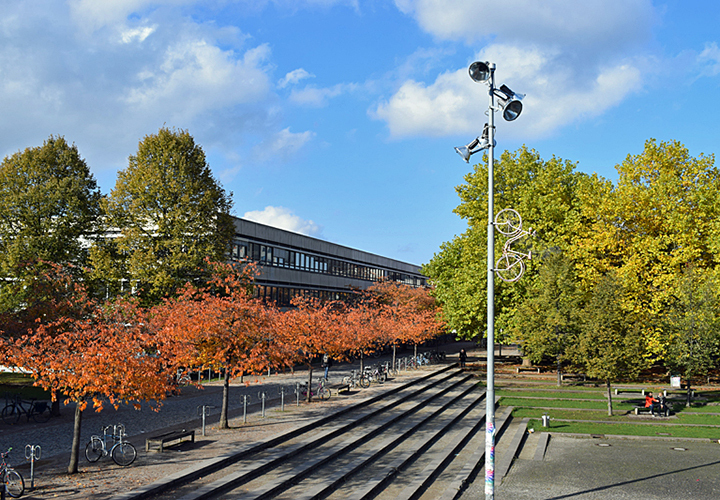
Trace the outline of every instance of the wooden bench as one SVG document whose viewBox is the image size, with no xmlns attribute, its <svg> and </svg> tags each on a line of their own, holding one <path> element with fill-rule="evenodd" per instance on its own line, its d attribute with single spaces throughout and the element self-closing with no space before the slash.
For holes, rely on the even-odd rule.
<svg viewBox="0 0 720 500">
<path fill-rule="evenodd" d="M 539 367 L 520 366 L 520 367 L 515 368 L 517 373 L 521 373 L 521 371 L 529 371 L 538 373 L 542 373 Z"/>
<path fill-rule="evenodd" d="M 636 406 L 633 411 L 635 415 L 639 415 L 642 413 L 651 413 L 651 409 L 650 407 L 640 406 Z"/>
<path fill-rule="evenodd" d="M 349 384 L 338 383 L 340 384 L 335 384 L 327 386 L 328 388 L 331 392 L 331 394 L 334 389 L 339 397 L 340 391 L 344 390 L 349 392 L 350 388 Z"/>
<path fill-rule="evenodd" d="M 169 443 L 174 444 L 178 444 L 189 439 L 193 444 L 195 440 L 195 430 L 186 430 L 184 429 L 179 431 L 174 431 L 147 438 L 146 441 L 146 451 L 150 451 L 151 446 L 156 446 L 159 452 L 163 452 L 164 447 Z"/>
</svg>

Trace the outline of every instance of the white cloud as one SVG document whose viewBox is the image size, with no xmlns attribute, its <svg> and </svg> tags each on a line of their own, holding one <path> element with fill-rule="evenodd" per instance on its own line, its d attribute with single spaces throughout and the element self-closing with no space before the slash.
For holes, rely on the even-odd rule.
<svg viewBox="0 0 720 500">
<path fill-rule="evenodd" d="M 322 227 L 311 220 L 305 220 L 296 215 L 289 209 L 282 207 L 267 206 L 264 210 L 246 212 L 242 218 L 309 236 L 320 237 L 323 229 Z"/>
<path fill-rule="evenodd" d="M 508 129 L 511 136 L 542 137 L 569 123 L 601 113 L 622 101 L 626 96 L 641 86 L 641 73 L 636 67 L 627 63 L 598 68 L 593 78 L 582 79 L 569 67 L 564 65 L 559 51 L 544 51 L 538 48 L 523 49 L 513 46 L 493 45 L 478 55 L 479 60 L 502 61 L 502 67 L 496 70 L 497 86 L 504 82 L 515 92 L 525 94 L 522 120 L 513 123 Z M 489 105 L 486 85 L 472 82 L 465 67 L 454 72 L 441 74 L 430 86 L 409 80 L 388 100 L 379 104 L 370 114 L 374 117 L 386 121 L 392 137 L 419 135 L 432 136 L 479 133 L 486 118 L 483 114 Z M 500 126 L 500 117 L 496 114 L 496 124 Z"/>
<path fill-rule="evenodd" d="M 149 26 L 125 29 L 126 30 L 121 31 L 120 38 L 123 43 L 131 43 L 135 41 L 142 42 L 149 36 L 157 29 L 157 25 L 151 27 Z"/>
<path fill-rule="evenodd" d="M 278 83 L 278 88 L 284 88 L 288 86 L 296 84 L 302 80 L 309 78 L 314 78 L 314 75 L 301 68 L 288 72 Z"/>
<path fill-rule="evenodd" d="M 544 2 L 525 0 L 510 0 L 500 3 L 487 0 L 459 0 L 449 3 L 443 0 L 394 0 L 401 12 L 413 16 L 424 30 L 442 40 L 462 40 L 469 44 L 486 43 L 475 59 L 497 63 L 497 86 L 504 83 L 517 92 L 525 94 L 523 117 L 507 129 L 511 135 L 539 137 L 549 135 L 567 124 L 601 114 L 641 88 L 644 81 L 643 58 L 637 51 L 637 45 L 649 37 L 650 29 L 656 18 L 650 0 L 551 0 Z M 392 137 L 415 136 L 438 136 L 479 132 L 485 120 L 484 113 L 488 105 L 486 86 L 474 83 L 468 76 L 466 67 L 443 73 L 430 82 L 409 79 L 401 83 L 396 91 L 369 111 L 370 116 L 386 122 Z"/>
<path fill-rule="evenodd" d="M 290 101 L 298 105 L 318 108 L 327 106 L 331 99 L 352 91 L 356 89 L 358 85 L 352 84 L 338 84 L 328 88 L 319 88 L 312 86 L 308 86 L 303 89 L 293 90 L 289 98 Z"/>
<path fill-rule="evenodd" d="M 265 45 L 248 50 L 241 59 L 236 59 L 234 52 L 222 50 L 204 40 L 190 39 L 180 41 L 168 47 L 159 66 L 144 68 L 136 74 L 137 84 L 127 92 L 126 102 L 142 112 L 170 116 L 177 120 L 187 120 L 209 110 L 255 101 L 263 98 L 270 88 L 268 77 L 262 65 L 269 55 L 269 48 Z"/>
<path fill-rule="evenodd" d="M 698 55 L 697 59 L 698 63 L 701 67 L 701 74 L 704 76 L 715 76 L 720 74 L 720 50 L 716 42 L 706 43 L 704 50 Z"/>
<path fill-rule="evenodd" d="M 255 156 L 262 161 L 268 161 L 274 158 L 279 158 L 288 159 L 294 156 L 310 141 L 317 135 L 314 132 L 308 131 L 297 133 L 290 132 L 289 127 L 273 135 L 272 137 L 255 147 Z"/>
<path fill-rule="evenodd" d="M 395 0 L 396 6 L 403 12 L 414 17 L 422 28 L 438 38 L 448 40 L 463 40 L 470 43 L 496 38 L 503 41 L 521 41 L 534 43 L 597 47 L 601 44 L 615 46 L 646 38 L 649 34 L 649 27 L 656 17 L 651 0 L 545 0 L 541 2 L 534 0 L 455 0 L 451 3 L 444 0 Z"/>
<path fill-rule="evenodd" d="M 90 33 L 106 26 L 124 24 L 129 15 L 152 7 L 164 5 L 180 5 L 192 3 L 196 0 L 72 0 L 68 0 L 71 15 L 77 26 L 84 31 Z"/>
</svg>

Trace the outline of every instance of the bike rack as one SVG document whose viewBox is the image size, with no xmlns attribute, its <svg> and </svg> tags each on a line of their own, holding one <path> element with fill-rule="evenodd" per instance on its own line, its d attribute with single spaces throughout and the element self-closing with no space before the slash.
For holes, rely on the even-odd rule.
<svg viewBox="0 0 720 500">
<path fill-rule="evenodd" d="M 209 410 L 217 407 L 210 405 L 203 405 L 197 407 L 197 413 L 202 415 L 202 436 L 206 436 L 206 418 L 209 414 Z"/>
<path fill-rule="evenodd" d="M 30 471 L 30 489 L 33 490 L 34 488 L 34 463 L 40 459 L 41 455 L 41 447 L 38 445 L 32 445 L 28 444 L 25 448 L 25 456 L 26 460 L 30 461 L 31 466 Z"/>
</svg>

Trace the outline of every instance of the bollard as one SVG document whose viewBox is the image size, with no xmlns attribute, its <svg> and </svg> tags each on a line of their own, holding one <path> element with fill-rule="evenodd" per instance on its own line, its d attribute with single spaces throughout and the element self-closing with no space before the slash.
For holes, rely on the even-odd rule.
<svg viewBox="0 0 720 500">
<path fill-rule="evenodd" d="M 549 427 L 550 416 L 547 414 L 543 414 L 542 417 L 542 426 L 545 427 Z"/>
<path fill-rule="evenodd" d="M 301 384 L 298 382 L 296 382 L 296 387 L 295 391 L 296 395 L 296 406 L 299 406 L 299 403 L 301 391 L 300 386 Z"/>
<path fill-rule="evenodd" d="M 243 424 L 247 423 L 247 407 L 248 401 L 250 397 L 249 395 L 243 395 Z"/>
<path fill-rule="evenodd" d="M 284 403 L 285 387 L 283 386 L 281 386 L 279 391 L 281 396 L 281 411 L 284 412 Z"/>
<path fill-rule="evenodd" d="M 206 416 L 209 415 L 209 410 L 215 408 L 215 406 L 207 405 L 202 405 L 204 406 L 199 406 L 197 407 L 197 411 L 202 417 L 202 436 L 206 436 Z"/>
<path fill-rule="evenodd" d="M 28 461 L 30 461 L 31 466 L 30 473 L 30 489 L 33 490 L 34 488 L 34 465 L 35 461 L 39 460 L 41 456 L 41 447 L 38 445 L 33 445 L 27 444 L 25 450 L 25 456 Z"/>
<path fill-rule="evenodd" d="M 261 415 L 263 419 L 266 417 L 265 412 L 265 401 L 267 397 L 266 393 L 264 392 L 258 392 L 258 397 L 261 401 L 261 406 L 262 412 L 261 410 Z"/>
</svg>

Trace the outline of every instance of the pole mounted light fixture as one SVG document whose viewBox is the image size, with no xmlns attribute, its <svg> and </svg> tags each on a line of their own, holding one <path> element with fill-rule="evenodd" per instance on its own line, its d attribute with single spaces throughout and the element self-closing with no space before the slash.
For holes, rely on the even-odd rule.
<svg viewBox="0 0 720 500">
<path fill-rule="evenodd" d="M 519 117 L 523 108 L 521 101 L 524 95 L 515 93 L 505 85 L 495 88 L 495 63 L 476 61 L 469 66 L 469 75 L 473 81 L 487 84 L 489 88 L 489 97 L 488 122 L 484 126 L 482 135 L 467 145 L 454 148 L 467 163 L 472 154 L 487 149 L 488 163 L 488 221 L 487 244 L 487 377 L 486 399 L 485 496 L 486 500 L 494 500 L 495 452 L 495 423 L 494 352 L 494 239 L 494 171 L 493 173 L 495 140 L 494 111 L 502 111 L 505 121 L 513 121 Z"/>
</svg>

